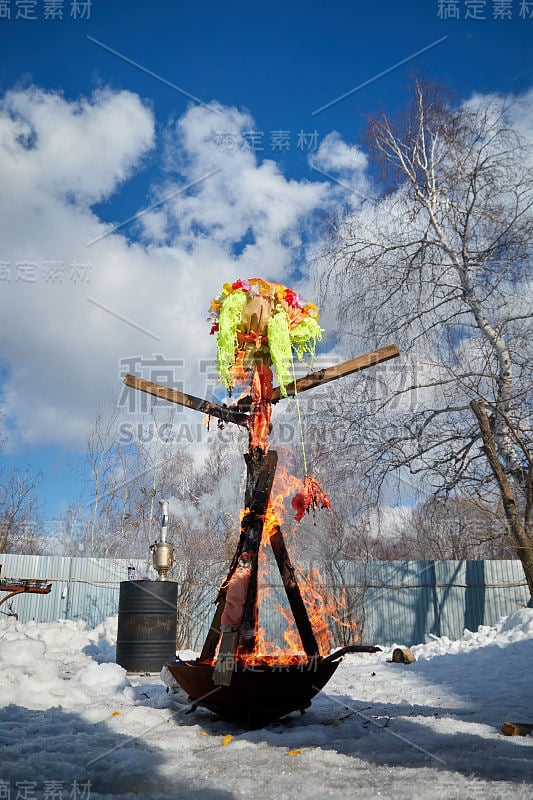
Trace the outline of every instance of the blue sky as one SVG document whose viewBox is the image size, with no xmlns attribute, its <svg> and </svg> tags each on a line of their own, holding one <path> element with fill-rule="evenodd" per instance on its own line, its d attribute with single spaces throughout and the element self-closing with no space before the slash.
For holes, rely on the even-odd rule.
<svg viewBox="0 0 533 800">
<path fill-rule="evenodd" d="M 4 151 L 1 169 L 0 259 L 12 278 L 0 283 L 3 306 L 0 334 L 1 399 L 9 445 L 2 459 L 6 466 L 30 464 L 46 473 L 42 491 L 47 516 L 60 515 L 69 501 L 77 499 L 84 486 L 69 464 L 80 465 L 84 437 L 100 401 L 121 383 L 117 363 L 133 354 L 208 357 L 214 350 L 203 316 L 206 299 L 218 292 L 220 284 L 247 269 L 306 288 L 306 254 L 320 236 L 320 222 L 365 186 L 362 140 L 367 114 L 402 108 L 413 69 L 448 84 L 461 100 L 476 92 L 517 95 L 532 89 L 533 2 L 488 0 L 448 2 L 271 2 L 267 5 L 243 3 L 107 2 L 78 3 L 74 19 L 72 1 L 0 2 L 0 74 L 1 114 L 13 124 L 28 124 L 24 149 Z M 36 279 L 26 284 L 13 278 L 19 262 L 36 266 Z M 207 391 L 197 370 L 178 375 L 192 392 Z M 139 221 L 108 231 L 150 205 L 155 209 Z M 160 200 L 177 193 L 174 217 Z M 215 175 L 221 158 L 229 170 L 222 181 Z M 62 271 L 54 286 L 50 276 L 51 261 Z M 249 153 L 232 152 L 243 144 L 245 132 Z M 145 331 L 121 323 L 118 313 Z M 109 234 L 90 249 L 87 243 Z M 252 200 L 239 205 L 246 192 Z"/>
</svg>

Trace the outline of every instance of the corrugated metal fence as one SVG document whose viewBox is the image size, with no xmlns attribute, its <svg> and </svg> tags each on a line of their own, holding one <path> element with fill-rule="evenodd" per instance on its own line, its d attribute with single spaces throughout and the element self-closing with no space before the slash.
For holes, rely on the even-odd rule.
<svg viewBox="0 0 533 800">
<path fill-rule="evenodd" d="M 475 631 L 479 625 L 494 625 L 500 618 L 529 603 L 530 596 L 521 563 L 513 560 L 499 561 L 391 561 L 349 562 L 343 565 L 342 576 L 347 588 L 347 594 L 358 597 L 356 612 L 360 615 L 359 623 L 366 642 L 409 645 L 423 642 L 428 634 L 458 639 L 466 628 Z"/>
<path fill-rule="evenodd" d="M 118 613 L 119 583 L 128 579 L 128 567 L 135 567 L 137 578 L 144 578 L 148 571 L 147 561 L 132 560 L 8 554 L 0 554 L 1 578 L 32 578 L 52 582 L 52 589 L 49 595 L 30 594 L 20 594 L 10 602 L 20 621 L 52 622 L 62 619 L 85 620 L 88 629 L 94 628 L 108 616 Z M 0 611 L 7 611 L 5 602 Z M 0 601 L 6 595 L 0 593 Z"/>
<path fill-rule="evenodd" d="M 360 642 L 410 645 L 422 642 L 428 634 L 458 639 L 465 628 L 476 630 L 479 625 L 493 625 L 502 617 L 527 604 L 530 598 L 520 561 L 370 561 L 338 562 L 334 565 L 318 564 L 326 590 L 337 596 L 346 593 L 347 616 L 357 623 Z M 3 577 L 49 580 L 53 585 L 50 595 L 18 595 L 11 603 L 21 621 L 51 622 L 60 619 L 83 619 L 91 629 L 105 618 L 118 612 L 119 582 L 128 579 L 128 567 L 136 567 L 136 578 L 155 577 L 148 562 L 136 560 L 7 555 L 0 555 Z M 279 575 L 274 567 L 265 581 L 265 600 L 261 607 L 261 620 L 270 638 L 279 638 L 283 620 L 275 608 L 278 603 L 287 605 Z M 187 612 L 195 617 L 192 640 L 179 645 L 198 649 L 207 631 L 214 609 L 210 602 L 217 592 L 214 585 L 212 596 Z"/>
</svg>

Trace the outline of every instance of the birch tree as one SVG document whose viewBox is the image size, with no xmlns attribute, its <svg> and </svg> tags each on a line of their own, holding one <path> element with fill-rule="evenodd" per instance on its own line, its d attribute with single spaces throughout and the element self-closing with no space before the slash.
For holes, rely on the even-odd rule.
<svg viewBox="0 0 533 800">
<path fill-rule="evenodd" d="M 364 443 L 364 472 L 377 494 L 390 487 L 392 474 L 408 481 L 423 493 L 479 497 L 505 509 L 508 535 L 533 595 L 532 483 L 531 386 L 532 347 L 531 232 L 533 197 L 531 142 L 523 138 L 512 122 L 518 111 L 498 97 L 476 99 L 455 106 L 440 88 L 417 80 L 413 90 L 411 107 L 398 120 L 384 115 L 370 121 L 368 139 L 373 160 L 381 166 L 383 193 L 332 225 L 331 245 L 321 265 L 324 302 L 335 297 L 340 330 L 346 338 L 358 340 L 358 352 L 396 340 L 404 357 L 399 365 L 368 373 L 349 399 L 341 396 L 338 425 L 346 427 L 345 446 Z"/>
<path fill-rule="evenodd" d="M 42 480 L 42 474 L 34 472 L 28 467 L 24 470 L 13 469 L 9 471 L 0 469 L 0 553 L 40 554 L 41 549 L 39 537 L 41 524 L 40 505 L 38 494 L 38 488 Z"/>
</svg>

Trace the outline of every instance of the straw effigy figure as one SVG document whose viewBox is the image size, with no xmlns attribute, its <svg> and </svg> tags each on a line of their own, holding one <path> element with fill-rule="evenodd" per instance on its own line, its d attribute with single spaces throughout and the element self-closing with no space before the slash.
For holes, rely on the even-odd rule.
<svg viewBox="0 0 533 800">
<path fill-rule="evenodd" d="M 221 293 L 211 301 L 210 313 L 211 331 L 217 338 L 217 370 L 222 383 L 231 395 L 236 383 L 245 385 L 245 398 L 250 406 L 248 429 L 249 433 L 249 453 L 259 455 L 266 451 L 266 441 L 269 433 L 272 402 L 273 376 L 271 365 L 275 368 L 281 396 L 287 397 L 287 385 L 294 380 L 294 357 L 303 362 L 307 355 L 312 363 L 317 342 L 321 339 L 323 330 L 318 323 L 319 312 L 317 306 L 311 302 L 304 302 L 299 294 L 292 289 L 278 283 L 253 278 L 224 284 Z M 298 520 L 309 507 L 329 507 L 329 500 L 314 479 L 307 475 L 304 451 L 304 464 L 306 472 L 303 491 L 293 501 Z"/>
</svg>

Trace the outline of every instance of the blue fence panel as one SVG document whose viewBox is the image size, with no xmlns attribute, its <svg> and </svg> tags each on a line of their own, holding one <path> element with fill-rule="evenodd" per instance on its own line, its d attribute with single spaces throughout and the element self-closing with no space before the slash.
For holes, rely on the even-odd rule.
<svg viewBox="0 0 533 800">
<path fill-rule="evenodd" d="M 413 645 L 424 641 L 428 634 L 458 639 L 465 629 L 476 630 L 479 625 L 493 625 L 502 617 L 527 604 L 530 597 L 520 561 L 354 561 L 331 564 L 302 565 L 303 570 L 317 565 L 328 592 L 338 596 L 345 591 L 352 618 L 357 619 L 359 643 L 390 645 L 394 644 Z M 80 558 L 0 554 L 1 577 L 40 579 L 52 582 L 50 595 L 22 594 L 13 599 L 12 606 L 21 621 L 53 622 L 62 619 L 83 619 L 89 628 L 96 627 L 105 617 L 118 613 L 119 583 L 128 579 L 128 567 L 135 566 L 137 578 L 156 577 L 148 562 L 142 560 Z M 276 564 L 271 564 L 266 575 L 259 580 L 263 601 L 260 605 L 260 619 L 266 638 L 282 645 L 286 622 L 276 609 L 278 605 L 289 608 Z M 190 648 L 199 649 L 211 622 L 215 607 L 204 601 L 201 607 L 183 611 L 192 616 Z M 214 599 L 217 589 L 214 585 L 212 594 Z"/>
<path fill-rule="evenodd" d="M 20 621 L 52 622 L 62 619 L 84 620 L 89 628 L 93 628 L 108 616 L 118 613 L 119 593 L 119 583 L 128 578 L 128 566 L 134 566 L 138 577 L 144 577 L 147 572 L 147 562 L 139 560 L 111 559 L 5 554 L 0 554 L 1 578 L 20 578 L 44 580 L 52 584 L 51 593 L 46 595 L 27 593 L 17 595 L 10 603 Z M 8 611 L 5 602 L 0 611 Z M 6 595 L 0 594 L 0 600 Z"/>
</svg>

